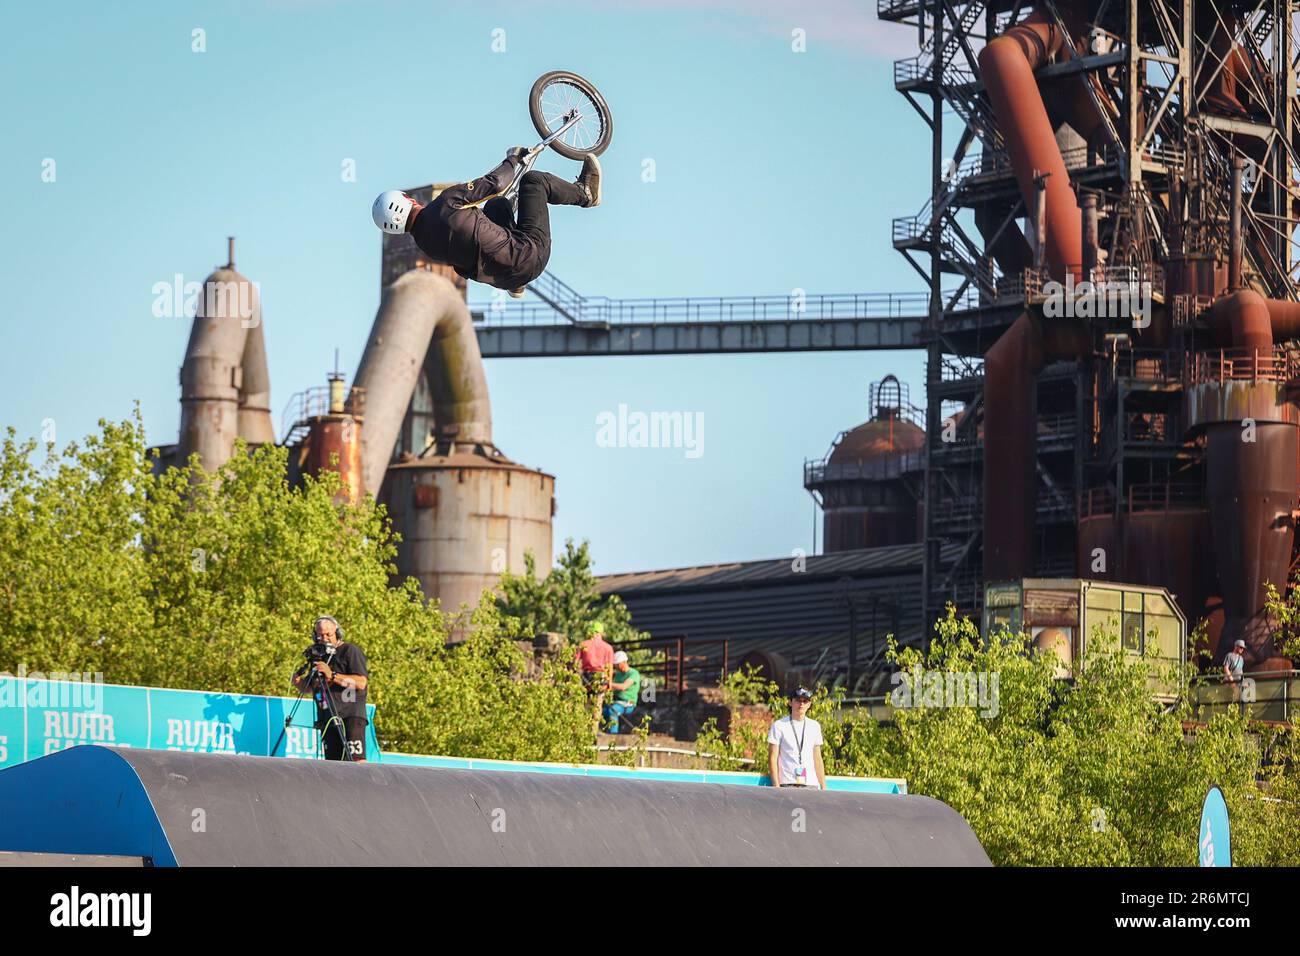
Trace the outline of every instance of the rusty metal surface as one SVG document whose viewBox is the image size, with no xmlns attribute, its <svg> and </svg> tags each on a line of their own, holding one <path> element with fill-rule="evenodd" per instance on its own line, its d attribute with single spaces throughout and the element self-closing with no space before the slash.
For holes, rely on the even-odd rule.
<svg viewBox="0 0 1300 956">
<path fill-rule="evenodd" d="M 460 293 L 444 278 L 425 271 L 411 270 L 386 287 L 354 383 L 366 392 L 366 418 L 362 454 L 365 487 L 379 488 L 421 373 L 427 374 L 434 399 L 438 433 L 468 442 L 491 444 L 490 400 L 472 322 Z"/>
<path fill-rule="evenodd" d="M 1300 423 L 1300 408 L 1285 400 L 1284 386 L 1270 382 L 1252 383 L 1248 379 L 1196 385 L 1188 388 L 1186 392 L 1187 418 L 1189 427 L 1200 427 L 1216 423 L 1252 421 L 1295 424 Z"/>
<path fill-rule="evenodd" d="M 338 472 L 349 498 L 353 502 L 359 501 L 366 490 L 363 483 L 361 448 L 362 426 L 348 414 L 316 416 L 308 420 L 307 455 L 303 470 L 315 476 L 327 470 Z"/>
<path fill-rule="evenodd" d="M 1209 501 L 1215 560 L 1219 575 L 1226 618 L 1219 649 L 1221 655 L 1239 637 L 1247 641 L 1249 663 L 1275 656 L 1272 638 L 1263 615 L 1266 581 L 1280 589 L 1285 586 L 1294 542 L 1294 529 L 1291 517 L 1297 498 L 1297 429 L 1294 425 L 1258 422 L 1253 441 L 1243 441 L 1243 429 L 1239 422 L 1223 422 L 1207 427 L 1207 497 Z"/>
<path fill-rule="evenodd" d="M 261 326 L 261 307 L 257 287 L 229 265 L 215 270 L 204 282 L 181 370 L 181 414 L 178 460 L 182 465 L 196 452 L 204 469 L 213 472 L 229 459 L 241 426 L 240 402 L 243 392 L 242 364 L 250 325 Z M 251 435 L 261 435 L 259 415 L 250 405 L 244 425 Z M 269 403 L 269 383 L 254 382 L 258 392 L 255 405 L 264 393 Z"/>
<path fill-rule="evenodd" d="M 510 462 L 462 452 L 451 456 L 429 456 L 395 464 L 390 468 L 378 498 L 387 506 L 396 532 L 401 536 L 396 561 L 400 576 L 415 576 L 428 598 L 436 598 L 445 612 L 458 615 L 452 636 L 463 637 L 469 620 L 459 612 L 463 603 L 471 612 L 478 604 L 483 590 L 496 588 L 501 572 L 523 573 L 525 552 L 533 552 L 541 575 L 550 567 L 552 552 L 552 513 L 555 479 L 551 475 Z"/>
</svg>

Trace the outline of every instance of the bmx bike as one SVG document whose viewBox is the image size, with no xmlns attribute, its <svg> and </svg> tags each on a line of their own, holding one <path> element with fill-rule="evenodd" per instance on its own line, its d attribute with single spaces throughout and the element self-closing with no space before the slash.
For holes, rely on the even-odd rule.
<svg viewBox="0 0 1300 956">
<path fill-rule="evenodd" d="M 532 121 L 542 140 L 527 152 L 511 184 L 502 195 L 510 201 L 514 215 L 518 213 L 518 192 L 522 176 L 531 169 L 540 154 L 549 147 L 568 159 L 582 161 L 588 154 L 598 156 L 606 150 L 611 141 L 613 124 L 611 112 L 604 98 L 592 83 L 575 73 L 568 71 L 551 71 L 538 78 L 533 85 L 529 97 L 529 109 Z"/>
</svg>

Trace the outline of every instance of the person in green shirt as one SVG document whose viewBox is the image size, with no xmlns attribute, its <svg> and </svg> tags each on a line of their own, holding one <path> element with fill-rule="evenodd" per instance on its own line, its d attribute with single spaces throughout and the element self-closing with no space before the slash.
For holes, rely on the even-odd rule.
<svg viewBox="0 0 1300 956">
<path fill-rule="evenodd" d="M 626 652 L 618 651 L 613 656 L 613 679 L 610 686 L 613 693 L 613 700 L 603 708 L 609 734 L 620 734 L 620 718 L 630 714 L 635 708 L 639 699 L 641 676 L 635 668 L 631 667 Z"/>
</svg>

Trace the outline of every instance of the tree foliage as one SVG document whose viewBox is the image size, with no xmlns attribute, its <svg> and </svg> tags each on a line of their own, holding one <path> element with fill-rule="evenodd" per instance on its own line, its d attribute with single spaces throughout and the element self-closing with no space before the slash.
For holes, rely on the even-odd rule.
<svg viewBox="0 0 1300 956">
<path fill-rule="evenodd" d="M 632 626 L 630 613 L 617 594 L 607 598 L 600 593 L 592 567 L 589 542 L 585 540 L 579 545 L 566 538 L 564 552 L 557 556 L 555 565 L 544 578 L 537 577 L 535 556 L 530 552 L 525 555 L 525 571 L 523 575 L 503 574 L 500 583 L 502 595 L 497 601 L 500 612 L 511 624 L 516 633 L 529 637 L 548 632 L 562 633 L 571 641 L 585 640 L 593 623 L 603 624 L 606 639 L 614 645 L 634 640 L 641 636 Z"/>
<path fill-rule="evenodd" d="M 99 672 L 110 683 L 192 688 L 237 693 L 284 695 L 317 616 L 331 613 L 368 656 L 379 737 L 387 749 L 479 756 L 574 760 L 584 757 L 588 722 L 579 679 L 563 666 L 534 669 L 492 609 L 476 616 L 472 638 L 457 648 L 445 646 L 449 625 L 412 578 L 391 586 L 395 543 L 386 514 L 371 498 L 353 506 L 340 495 L 339 478 L 330 471 L 295 488 L 286 483 L 286 449 L 266 445 L 250 452 L 241 446 L 221 470 L 209 476 L 196 464 L 154 475 L 138 414 L 132 422 L 100 422 L 100 432 L 58 454 L 49 446 L 39 464 L 35 442 L 19 443 L 10 428 L 0 458 L 0 670 Z"/>
<path fill-rule="evenodd" d="M 1245 866 L 1300 863 L 1300 802 L 1291 733 L 1259 738 L 1240 713 L 1219 717 L 1192 735 L 1185 732 L 1186 705 L 1171 709 L 1154 700 L 1148 690 L 1153 665 L 1124 655 L 1114 639 L 1098 633 L 1089 643 L 1089 654 L 1068 681 L 1056 679 L 1053 657 L 1031 654 L 1027 635 L 1000 634 L 988 639 L 950 607 L 926 653 L 892 643 L 888 658 L 905 674 L 997 675 L 996 707 L 934 706 L 897 708 L 886 725 L 843 705 L 842 694 L 818 690 L 809 713 L 822 723 L 826 743 L 823 754 L 828 774 L 905 778 L 910 792 L 936 797 L 956 809 L 970 824 L 996 865 L 1195 866 L 1200 807 L 1210 784 L 1222 786 L 1233 816 L 1234 861 Z M 700 737 L 699 750 L 715 754 L 720 767 L 739 770 L 741 755 L 753 754 L 756 770 L 768 772 L 763 729 L 744 725 L 727 741 L 710 725 Z M 773 719 L 789 711 L 773 683 L 766 688 Z M 746 678 L 743 689 L 752 694 L 755 682 Z"/>
</svg>

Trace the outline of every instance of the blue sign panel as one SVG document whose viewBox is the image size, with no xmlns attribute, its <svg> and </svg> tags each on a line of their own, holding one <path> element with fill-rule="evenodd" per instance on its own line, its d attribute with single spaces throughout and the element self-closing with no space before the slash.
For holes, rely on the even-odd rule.
<svg viewBox="0 0 1300 956">
<path fill-rule="evenodd" d="M 180 751 L 240 754 L 268 754 L 267 698 L 255 696 L 201 693 L 177 690 L 150 689 L 151 718 L 149 732 L 149 746 L 153 749 Z"/>
<path fill-rule="evenodd" d="M 149 715 L 147 694 L 143 689 L 98 683 L 94 681 L 57 681 L 26 678 L 23 698 L 26 732 L 25 759 L 33 759 L 81 744 L 96 744 L 141 748 L 146 747 Z"/>
<path fill-rule="evenodd" d="M 0 769 L 84 743 L 148 749 L 315 758 L 324 757 L 315 726 L 315 706 L 309 697 L 298 703 L 294 699 L 103 684 L 91 678 L 59 680 L 0 674 Z M 374 705 L 368 709 L 367 759 L 381 758 L 374 728 Z"/>
<path fill-rule="evenodd" d="M 82 679 L 57 680 L 0 674 L 0 769 L 85 743 L 146 749 L 323 759 L 320 733 L 314 726 L 316 710 L 311 697 L 297 699 L 102 684 L 88 674 Z M 375 729 L 375 707 L 368 704 L 367 759 L 398 764 L 476 770 L 540 772 L 606 777 L 765 786 L 768 779 L 752 773 L 635 768 L 391 754 L 381 755 Z M 829 789 L 863 792 L 906 793 L 905 781 L 833 777 L 828 780 Z M 1227 859 L 1226 806 L 1222 826 L 1222 852 L 1216 846 L 1209 853 L 1214 860 Z"/>
<path fill-rule="evenodd" d="M 1232 866 L 1228 810 L 1223 794 L 1219 787 L 1213 785 L 1206 795 L 1201 817 L 1199 842 L 1199 866 L 1204 867 L 1228 867 Z"/>
<path fill-rule="evenodd" d="M 7 675 L 0 675 L 0 768 L 22 763 L 25 759 L 26 744 L 25 739 L 24 709 L 22 703 L 22 697 L 25 680 Z"/>
</svg>

